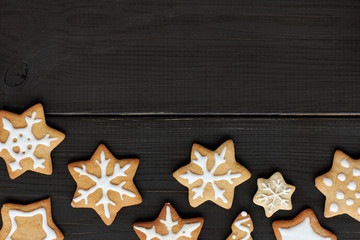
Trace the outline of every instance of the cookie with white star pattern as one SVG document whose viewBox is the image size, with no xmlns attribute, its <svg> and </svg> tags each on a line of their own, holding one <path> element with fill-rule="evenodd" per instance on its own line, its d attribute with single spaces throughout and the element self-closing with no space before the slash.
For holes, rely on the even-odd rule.
<svg viewBox="0 0 360 240">
<path fill-rule="evenodd" d="M 133 182 L 133 178 L 136 172 L 139 163 L 139 159 L 127 159 L 117 160 L 106 147 L 105 145 L 101 144 L 94 153 L 90 160 L 75 162 L 68 165 L 68 168 L 72 176 L 78 185 L 71 204 L 75 208 L 93 208 L 98 214 L 106 225 L 111 225 L 120 209 L 123 207 L 139 204 L 142 202 L 142 198 Z"/>
<path fill-rule="evenodd" d="M 0 111 L 0 155 L 5 161 L 10 178 L 16 178 L 28 170 L 48 175 L 52 173 L 51 151 L 64 140 L 65 136 L 64 134 L 48 126 L 45 121 L 45 117 L 43 108 L 41 104 L 36 104 L 21 114 L 17 114 L 3 110 Z"/>
</svg>

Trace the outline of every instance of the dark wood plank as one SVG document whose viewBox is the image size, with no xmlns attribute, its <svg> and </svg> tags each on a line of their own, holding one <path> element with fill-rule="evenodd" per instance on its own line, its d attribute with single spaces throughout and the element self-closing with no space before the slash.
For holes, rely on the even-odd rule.
<svg viewBox="0 0 360 240">
<path fill-rule="evenodd" d="M 199 114 L 322 114 L 359 114 L 360 68 L 360 2 L 355 0 L 326 0 L 322 1 L 306 0 L 299 1 L 287 0 L 268 1 L 264 0 L 225 1 L 219 0 L 163 0 L 51 1 L 18 1 L 0 1 L 0 89 L 1 105 L 25 107 L 31 102 L 43 101 L 49 114 L 91 114 L 95 113 L 126 114 L 178 113 Z"/>
<path fill-rule="evenodd" d="M 30 172 L 12 181 L 8 178 L 4 162 L 0 161 L 0 204 L 11 202 L 27 203 L 50 196 L 53 200 L 53 213 L 55 221 L 63 231 L 67 239 L 138 239 L 132 229 L 132 225 L 135 221 L 150 220 L 156 217 L 165 201 L 171 201 L 182 217 L 201 216 L 205 217 L 205 223 L 199 239 L 225 239 L 230 233 L 230 225 L 240 211 L 245 209 L 252 215 L 255 226 L 254 239 L 265 240 L 274 238 L 271 226 L 273 220 L 293 217 L 308 206 L 314 210 L 323 226 L 336 233 L 339 239 L 348 240 L 359 239 L 360 235 L 357 221 L 345 215 L 339 216 L 329 219 L 324 219 L 323 212 L 325 198 L 314 186 L 315 177 L 327 171 L 331 167 L 333 151 L 339 148 L 356 158 L 360 158 L 360 120 L 356 118 L 338 119 L 334 118 L 178 118 L 111 118 L 48 117 L 48 123 L 66 132 L 66 139 L 53 153 L 54 172 L 52 176 L 41 175 Z M 67 164 L 73 161 L 89 159 L 99 143 L 105 143 L 117 158 L 132 157 L 140 157 L 140 166 L 135 177 L 135 182 L 144 199 L 143 204 L 122 209 L 111 227 L 106 227 L 92 209 L 73 209 L 70 204 L 76 186 L 67 169 Z M 208 202 L 197 208 L 190 207 L 187 198 L 187 189 L 176 181 L 172 176 L 172 172 L 188 163 L 192 143 L 197 142 L 211 148 L 215 148 L 229 137 L 235 141 L 237 160 L 248 168 L 252 174 L 252 179 L 237 187 L 233 207 L 228 211 Z M 261 177 L 268 177 L 276 170 L 281 171 L 287 181 L 297 187 L 293 197 L 293 211 L 279 211 L 274 217 L 267 219 L 262 208 L 252 203 L 252 198 L 256 191 L 256 178 Z"/>
</svg>

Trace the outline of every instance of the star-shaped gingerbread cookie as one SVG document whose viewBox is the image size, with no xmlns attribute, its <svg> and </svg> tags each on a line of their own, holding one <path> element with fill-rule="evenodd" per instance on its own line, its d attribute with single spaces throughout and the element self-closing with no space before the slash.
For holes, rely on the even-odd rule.
<svg viewBox="0 0 360 240">
<path fill-rule="evenodd" d="M 336 235 L 325 229 L 320 225 L 314 213 L 311 209 L 307 209 L 302 212 L 295 218 L 292 220 L 281 220 L 273 222 L 273 228 L 277 240 L 303 240 L 307 239 L 316 240 L 335 240 L 337 239 Z"/>
<path fill-rule="evenodd" d="M 212 151 L 198 144 L 193 144 L 191 155 L 191 162 L 173 173 L 173 176 L 183 185 L 189 188 L 189 202 L 192 207 L 196 207 L 208 200 L 212 201 L 222 207 L 227 209 L 231 208 L 233 200 L 234 192 L 235 187 L 249 179 L 251 175 L 250 172 L 236 161 L 235 156 L 234 144 L 232 140 L 228 140 L 214 151 Z"/>
<path fill-rule="evenodd" d="M 68 168 L 70 172 L 77 184 L 77 188 L 72 201 L 72 206 L 76 208 L 93 208 L 103 220 L 106 225 L 111 225 L 111 224 L 122 207 L 134 205 L 138 204 L 142 202 L 142 198 L 135 186 L 133 182 L 133 178 L 136 172 L 139 163 L 139 159 L 127 159 L 117 160 L 106 147 L 105 145 L 101 144 L 94 153 L 90 160 L 75 162 L 68 165 Z"/>
<path fill-rule="evenodd" d="M 52 163 L 50 154 L 53 149 L 64 140 L 65 136 L 64 134 L 48 126 L 45 121 L 45 117 L 43 108 L 41 104 L 36 104 L 20 115 L 2 110 L 0 112 L 0 156 L 5 160 L 10 178 L 16 178 L 28 170 L 34 171 L 40 173 L 50 175 L 52 172 Z"/>
<path fill-rule="evenodd" d="M 252 220 L 250 216 L 246 211 L 242 211 L 235 220 L 231 226 L 232 232 L 228 238 L 225 240 L 253 240 L 251 233 L 252 232 L 254 228 Z"/>
<path fill-rule="evenodd" d="M 170 203 L 166 203 L 162 209 L 157 219 L 151 222 L 145 222 L 135 223 L 133 227 L 140 240 L 196 240 L 200 233 L 203 223 L 203 218 L 197 217 L 199 218 L 184 219 L 180 218 L 180 217 Z"/>
<path fill-rule="evenodd" d="M 26 205 L 12 204 L 13 203 L 4 204 L 1 210 L 2 219 L 3 225 L 0 231 L 0 239 L 10 240 L 11 239 L 19 239 L 36 240 L 40 239 L 47 240 L 60 240 L 65 239 L 63 235 L 55 224 L 52 219 L 51 210 L 51 202 L 50 198 L 41 201 Z"/>
<path fill-rule="evenodd" d="M 253 202 L 258 205 L 263 207 L 265 211 L 266 217 L 271 217 L 276 211 L 281 210 L 292 210 L 291 196 L 295 190 L 295 186 L 290 185 L 286 183 L 281 173 L 276 171 L 269 179 L 260 178 L 257 180 L 258 190 L 253 199 Z"/>
<path fill-rule="evenodd" d="M 315 185 L 326 197 L 324 215 L 328 218 L 336 215 L 347 214 L 360 222 L 360 160 L 353 159 L 340 150 L 337 150 L 334 155 L 332 167 L 330 171 L 320 176 L 315 179 Z"/>
</svg>

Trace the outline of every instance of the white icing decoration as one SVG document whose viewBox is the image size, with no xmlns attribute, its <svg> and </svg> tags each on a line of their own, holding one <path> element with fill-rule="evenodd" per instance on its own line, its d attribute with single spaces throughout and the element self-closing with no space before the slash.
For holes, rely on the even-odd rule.
<svg viewBox="0 0 360 240">
<path fill-rule="evenodd" d="M 336 198 L 339 199 L 344 199 L 344 193 L 341 191 L 337 191 L 336 194 Z"/>
<path fill-rule="evenodd" d="M 346 177 L 345 174 L 341 173 L 339 174 L 338 174 L 337 178 L 341 181 L 345 181 Z"/>
<path fill-rule="evenodd" d="M 333 184 L 331 179 L 326 177 L 322 179 L 324 180 L 323 181 L 326 186 L 331 187 L 332 185 Z"/>
<path fill-rule="evenodd" d="M 357 193 L 356 191 L 355 196 L 357 199 L 360 198 L 360 193 L 358 191 Z"/>
<path fill-rule="evenodd" d="M 346 200 L 346 204 L 350 206 L 354 204 L 354 200 L 350 198 Z"/>
<path fill-rule="evenodd" d="M 17 210 L 9 210 L 9 216 L 11 220 L 11 228 L 9 233 L 5 239 L 6 240 L 12 240 L 11 236 L 13 235 L 17 228 L 17 224 L 15 220 L 15 217 L 31 217 L 41 213 L 42 217 L 42 227 L 45 233 L 46 233 L 46 237 L 41 240 L 52 240 L 57 238 L 56 232 L 51 228 L 48 225 L 47 221 L 47 217 L 45 208 L 40 208 L 29 212 L 25 212 Z"/>
<path fill-rule="evenodd" d="M 360 215 L 360 206 L 357 210 L 357 211 Z"/>
<path fill-rule="evenodd" d="M 310 221 L 309 217 L 306 217 L 303 222 L 302 222 L 295 226 L 290 228 L 279 228 L 280 235 L 282 240 L 331 240 L 331 238 L 329 237 L 324 237 L 319 235 L 315 232 L 314 231 L 310 223 Z"/>
<path fill-rule="evenodd" d="M 341 159 L 341 162 L 340 162 L 343 167 L 348 168 L 350 165 L 348 161 L 347 161 L 345 157 L 342 161 Z"/>
<path fill-rule="evenodd" d="M 225 190 L 219 188 L 216 182 L 219 181 L 226 181 L 231 184 L 234 184 L 232 179 L 241 177 L 242 173 L 238 173 L 232 174 L 231 168 L 226 174 L 220 175 L 214 175 L 214 173 L 218 167 L 227 161 L 224 158 L 226 151 L 226 145 L 222 150 L 221 154 L 215 153 L 215 162 L 213 166 L 209 172 L 207 165 L 207 156 L 203 156 L 197 151 L 195 151 L 195 156 L 196 154 L 197 159 L 192 161 L 202 169 L 203 174 L 201 175 L 196 174 L 188 170 L 186 174 L 179 175 L 182 178 L 188 180 L 189 184 L 191 184 L 199 180 L 203 181 L 202 182 L 202 186 L 198 187 L 192 189 L 194 193 L 193 200 L 199 197 L 203 197 L 204 190 L 207 184 L 210 183 L 215 194 L 215 199 L 216 201 L 219 197 L 224 203 L 228 203 L 228 200 L 224 196 Z"/>
<path fill-rule="evenodd" d="M 330 211 L 333 212 L 337 212 L 338 210 L 339 209 L 337 204 L 335 203 L 331 203 L 330 206 Z"/>
<path fill-rule="evenodd" d="M 7 119 L 3 117 L 2 120 L 4 129 L 9 131 L 9 135 L 5 143 L 0 142 L 0 151 L 6 149 L 15 161 L 8 163 L 12 171 L 21 170 L 22 168 L 20 164 L 21 159 L 30 158 L 33 160 L 33 169 L 41 168 L 45 168 L 44 164 L 45 159 L 40 159 L 35 156 L 34 153 L 38 145 L 44 145 L 49 147 L 51 141 L 57 140 L 57 138 L 50 138 L 50 134 L 46 134 L 42 139 L 37 139 L 32 132 L 32 127 L 33 125 L 42 121 L 41 119 L 35 119 L 36 115 L 36 111 L 33 111 L 31 117 L 25 116 L 25 120 L 27 124 L 27 126 L 23 128 L 14 128 L 11 122 Z"/>
<path fill-rule="evenodd" d="M 357 182 L 354 181 L 350 182 L 347 186 L 348 189 L 354 191 L 356 188 L 356 183 Z"/>
<path fill-rule="evenodd" d="M 356 168 L 354 168 L 353 171 L 353 176 L 360 176 L 360 170 Z"/>
<path fill-rule="evenodd" d="M 241 213 L 242 214 L 240 215 L 244 217 L 248 215 L 246 211 L 242 211 Z"/>
<path fill-rule="evenodd" d="M 191 233 L 201 226 L 200 222 L 191 223 L 187 224 L 185 223 L 178 232 L 174 233 L 172 229 L 173 229 L 174 226 L 178 225 L 178 221 L 172 221 L 172 217 L 171 213 L 170 208 L 169 206 L 166 206 L 166 218 L 165 220 L 161 219 L 160 221 L 166 228 L 168 232 L 166 235 L 160 235 L 160 234 L 156 232 L 156 230 L 155 226 L 149 229 L 143 227 L 135 226 L 133 227 L 136 229 L 142 232 L 146 235 L 146 240 L 150 240 L 156 238 L 162 240 L 175 240 L 179 239 L 183 237 L 191 238 L 192 237 Z"/>
<path fill-rule="evenodd" d="M 74 170 L 80 174 L 80 176 L 85 175 L 97 184 L 87 190 L 81 189 L 77 190 L 80 194 L 79 196 L 73 199 L 74 202 L 78 202 L 85 199 L 85 204 L 88 204 L 88 197 L 97 190 L 100 189 L 102 190 L 102 196 L 100 200 L 95 203 L 96 206 L 103 204 L 105 214 L 106 218 L 110 218 L 109 204 L 116 205 L 113 201 L 109 199 L 108 194 L 109 191 L 114 191 L 120 194 L 120 197 L 123 201 L 123 195 L 135 198 L 136 194 L 123 188 L 123 185 L 127 183 L 123 180 L 120 184 L 116 185 L 110 182 L 114 179 L 121 176 L 127 176 L 125 172 L 132 164 L 127 164 L 121 168 L 119 163 L 115 164 L 113 172 L 114 173 L 107 177 L 107 167 L 111 159 L 106 159 L 104 151 L 101 151 L 100 158 L 100 163 L 97 159 L 96 162 L 101 170 L 101 178 L 87 172 L 85 163 L 82 166 L 82 168 L 75 167 Z"/>
<path fill-rule="evenodd" d="M 250 220 L 251 220 L 250 217 L 247 213 L 248 212 L 243 211 L 242 213 L 241 211 L 241 216 L 245 217 L 245 216 L 249 216 L 248 217 L 239 220 L 234 223 L 234 226 L 240 230 L 246 233 L 246 235 L 242 238 L 238 240 L 246 240 L 250 239 L 251 234 L 250 227 L 249 223 L 247 227 L 241 224 Z M 235 239 L 236 237 L 236 235 L 232 235 L 234 236 L 231 238 Z"/>
</svg>

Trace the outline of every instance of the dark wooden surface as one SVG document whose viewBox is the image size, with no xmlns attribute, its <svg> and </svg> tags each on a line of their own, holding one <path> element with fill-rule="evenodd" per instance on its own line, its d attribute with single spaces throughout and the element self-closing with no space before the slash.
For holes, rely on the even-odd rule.
<svg viewBox="0 0 360 240">
<path fill-rule="evenodd" d="M 341 149 L 355 158 L 360 158 L 360 1 L 268 0 L 168 0 L 40 1 L 0 0 L 0 108 L 20 113 L 38 101 L 44 104 L 49 124 L 67 134 L 66 140 L 53 151 L 54 174 L 47 176 L 29 172 L 14 180 L 8 177 L 4 162 L 0 160 L 0 205 L 7 202 L 28 203 L 52 196 L 54 220 L 68 239 L 138 239 L 132 229 L 133 222 L 155 219 L 165 201 L 170 201 L 182 217 L 203 216 L 205 223 L 199 239 L 225 239 L 231 232 L 231 223 L 242 209 L 251 213 L 255 227 L 253 234 L 255 240 L 275 239 L 270 225 L 273 220 L 292 218 L 308 206 L 314 210 L 322 225 L 335 233 L 339 239 L 351 240 L 360 239 L 359 222 L 345 215 L 327 219 L 323 217 L 324 197 L 314 186 L 314 178 L 330 169 L 334 150 Z M 70 204 L 76 185 L 67 170 L 67 164 L 73 161 L 89 159 L 99 143 L 105 143 L 117 158 L 140 157 L 140 165 L 134 180 L 144 200 L 143 204 L 122 209 L 111 226 L 107 227 L 92 209 L 73 209 Z M 187 189 L 172 178 L 172 172 L 189 162 L 191 146 L 195 141 L 209 148 L 215 148 L 230 137 L 235 141 L 237 159 L 252 172 L 252 179 L 237 187 L 233 207 L 228 211 L 208 202 L 197 208 L 190 207 L 187 200 Z M 252 203 L 258 177 L 269 177 L 274 171 L 281 171 L 287 181 L 297 187 L 293 199 L 294 210 L 277 212 L 271 219 L 266 218 L 262 208 Z"/>
</svg>

